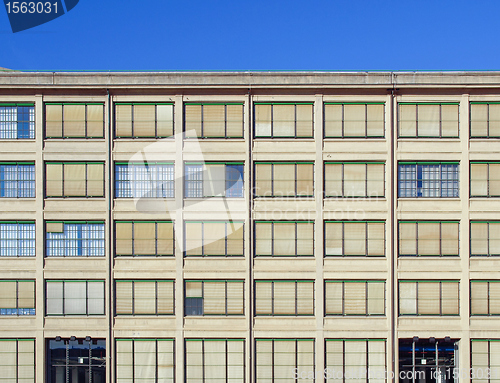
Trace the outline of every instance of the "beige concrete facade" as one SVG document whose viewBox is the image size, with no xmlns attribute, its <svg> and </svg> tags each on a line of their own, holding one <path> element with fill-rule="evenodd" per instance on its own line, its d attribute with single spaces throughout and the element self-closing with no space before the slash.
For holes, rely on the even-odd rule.
<svg viewBox="0 0 500 383">
<path fill-rule="evenodd" d="M 398 340 L 415 336 L 459 339 L 460 368 L 470 368 L 470 339 L 500 339 L 500 320 L 495 317 L 470 317 L 470 280 L 499 279 L 500 258 L 469 256 L 469 221 L 497 220 L 500 206 L 498 198 L 469 198 L 469 161 L 500 161 L 500 140 L 469 138 L 470 103 L 476 101 L 500 102 L 500 72 L 358 72 L 354 73 L 312 72 L 75 73 L 42 73 L 0 72 L 0 103 L 27 102 L 35 105 L 35 140 L 0 140 L 0 162 L 33 161 L 36 169 L 36 198 L 0 198 L 1 221 L 36 221 L 36 258 L 0 258 L 0 279 L 36 279 L 36 316 L 0 318 L 0 338 L 34 338 L 36 342 L 36 382 L 44 382 L 46 377 L 45 339 L 74 336 L 106 339 L 107 381 L 115 382 L 115 338 L 175 338 L 175 382 L 184 382 L 184 338 L 245 338 L 245 382 L 255 382 L 255 338 L 309 338 L 315 340 L 315 364 L 317 371 L 325 368 L 325 339 L 386 339 L 386 365 L 388 370 L 398 371 Z M 183 107 L 186 102 L 236 102 L 244 104 L 244 139 L 199 139 L 205 161 L 244 161 L 244 199 L 227 200 L 233 219 L 244 221 L 244 258 L 184 258 L 182 241 L 176 240 L 174 257 L 135 258 L 114 256 L 114 220 L 151 220 L 153 214 L 137 211 L 133 200 L 114 198 L 114 162 L 129 160 L 136 153 L 146 150 L 151 158 L 175 162 L 176 180 L 182 177 L 184 162 L 197 161 L 199 151 L 193 142 L 179 135 L 165 140 L 157 152 L 148 147 L 154 139 L 114 139 L 113 104 L 120 102 L 170 102 L 174 104 L 174 133 L 183 132 Z M 97 220 L 105 222 L 106 254 L 105 258 L 45 258 L 44 222 L 49 220 Z M 420 221 L 447 220 L 460 221 L 460 257 L 398 257 L 398 220 Z M 386 235 L 385 257 L 324 257 L 324 220 L 352 220 L 385 221 Z M 459 161 L 459 198 L 398 198 L 398 161 Z M 254 183 L 254 163 L 260 161 L 314 161 L 314 196 L 279 200 L 253 197 L 251 187 Z M 328 161 L 369 161 L 385 163 L 385 196 L 378 198 L 323 198 L 324 164 Z M 96 102 L 105 104 L 105 139 L 44 139 L 44 105 L 48 102 Z M 244 316 L 184 316 L 184 279 L 240 279 L 245 281 Z M 115 316 L 114 279 L 170 279 L 175 281 L 175 316 Z M 105 198 L 45 198 L 44 165 L 46 161 L 100 161 L 105 163 Z M 398 280 L 451 280 L 460 281 L 460 316 L 399 316 L 398 311 Z M 254 257 L 254 220 L 314 220 L 314 257 Z M 308 102 L 314 104 L 314 138 L 278 139 L 253 138 L 253 105 L 257 102 Z M 324 102 L 379 102 L 385 104 L 385 138 L 323 138 Z M 325 316 L 324 280 L 386 280 L 385 316 Z M 314 316 L 270 317 L 254 316 L 254 280 L 314 280 Z M 459 138 L 397 138 L 398 104 L 403 102 L 428 103 L 459 103 Z M 105 280 L 105 316 L 55 316 L 45 315 L 45 280 Z M 154 220 L 174 220 L 176 238 L 184 238 L 184 220 L 213 220 L 223 216 L 216 201 L 194 201 L 186 199 L 183 182 L 175 182 L 175 204 L 181 207 L 174 212 L 154 214 Z M 325 379 L 318 375 L 315 382 L 322 383 Z"/>
</svg>

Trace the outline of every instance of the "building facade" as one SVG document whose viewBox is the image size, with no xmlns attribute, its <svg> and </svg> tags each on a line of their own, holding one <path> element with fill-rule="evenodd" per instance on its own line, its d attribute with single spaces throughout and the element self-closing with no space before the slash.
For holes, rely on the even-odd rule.
<svg viewBox="0 0 500 383">
<path fill-rule="evenodd" d="M 404 73 L 255 72 L 48 73 L 2 72 L 0 78 L 0 380 L 4 382 L 229 383 L 249 382 L 270 383 L 301 381 L 412 382 L 500 381 L 500 165 L 500 72 Z"/>
</svg>

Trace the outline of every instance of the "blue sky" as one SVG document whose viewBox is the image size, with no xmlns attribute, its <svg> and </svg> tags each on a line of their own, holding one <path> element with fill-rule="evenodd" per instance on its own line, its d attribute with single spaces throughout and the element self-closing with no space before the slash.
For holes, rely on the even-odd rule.
<svg viewBox="0 0 500 383">
<path fill-rule="evenodd" d="M 280 0 L 226 1 L 220 0 L 150 0 L 138 1 L 80 0 L 79 4 L 69 13 L 50 22 L 22 32 L 12 33 L 5 8 L 0 9 L 0 67 L 22 70 L 311 70 L 499 70 L 500 1 L 401 0 L 397 1 L 361 0 L 284 1 Z"/>
</svg>

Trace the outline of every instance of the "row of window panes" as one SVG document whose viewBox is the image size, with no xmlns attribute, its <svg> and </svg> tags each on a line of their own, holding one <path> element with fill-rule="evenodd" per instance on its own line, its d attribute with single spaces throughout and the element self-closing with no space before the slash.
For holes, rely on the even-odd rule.
<svg viewBox="0 0 500 383">
<path fill-rule="evenodd" d="M 384 102 L 366 103 L 340 103 L 324 103 L 324 136 L 336 138 L 383 138 L 385 134 L 385 106 Z M 45 138 L 104 138 L 105 118 L 104 103 L 45 103 Z M 455 138 L 459 136 L 459 103 L 399 103 L 398 115 L 399 137 L 426 137 Z M 243 138 L 244 114 L 244 103 L 184 103 L 184 130 L 187 137 L 210 138 Z M 174 131 L 174 105 L 170 103 L 115 103 L 115 137 L 120 138 L 162 138 L 172 136 Z M 284 137 L 309 138 L 313 137 L 313 115 L 314 103 L 257 103 L 253 104 L 255 118 L 254 125 L 255 137 L 279 138 Z M 0 104 L 0 139 L 34 139 L 34 104 Z M 500 102 L 470 102 L 470 121 L 471 137 L 487 138 L 492 137 L 500 137 Z"/>
<path fill-rule="evenodd" d="M 366 256 L 385 257 L 386 238 L 384 221 L 324 221 L 324 256 Z M 45 256 L 50 257 L 105 257 L 105 223 L 101 221 L 45 221 Z M 459 221 L 399 221 L 398 240 L 398 256 L 459 256 Z M 244 256 L 244 224 L 240 221 L 185 221 L 184 252 L 185 257 L 214 256 Z M 173 221 L 115 221 L 115 256 L 174 256 L 175 238 Z M 255 256 L 314 256 L 314 221 L 255 221 Z M 0 257 L 35 257 L 35 221 L 2 221 L 0 225 Z M 500 221 L 470 221 L 470 256 L 500 256 Z"/>
</svg>

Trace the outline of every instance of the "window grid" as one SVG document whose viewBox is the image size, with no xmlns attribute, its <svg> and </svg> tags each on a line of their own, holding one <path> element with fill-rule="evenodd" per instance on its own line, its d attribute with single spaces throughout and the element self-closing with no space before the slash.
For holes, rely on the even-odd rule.
<svg viewBox="0 0 500 383">
<path fill-rule="evenodd" d="M 46 244 L 45 253 L 47 257 L 105 257 L 105 226 L 104 222 L 94 221 L 86 221 L 82 222 L 74 221 L 46 221 Z"/>
<path fill-rule="evenodd" d="M 0 339 L 0 369 L 2 372 L 2 376 L 0 380 L 9 383 L 35 383 L 35 339 L 9 338 Z"/>
<path fill-rule="evenodd" d="M 166 138 L 173 135 L 174 121 L 173 103 L 115 103 L 114 115 L 115 127 L 115 138 Z M 147 107 L 149 106 L 154 108 L 154 115 L 153 119 L 141 119 L 141 112 L 136 111 L 137 107 Z M 158 111 L 158 107 L 162 108 L 167 106 L 170 107 L 171 119 L 162 115 L 167 110 Z M 120 109 L 124 109 L 130 106 L 130 111 L 124 111 L 125 118 L 121 118 L 120 113 Z M 128 117 L 127 112 L 130 113 L 130 120 Z M 140 117 L 136 118 L 136 113 Z M 148 134 L 152 132 L 154 134 Z"/>
<path fill-rule="evenodd" d="M 440 198 L 459 197 L 459 163 L 415 163 L 399 162 L 398 169 L 398 198 L 414 197 L 421 198 Z"/>
<path fill-rule="evenodd" d="M 474 383 L 478 383 L 482 382 L 487 383 L 492 383 L 498 381 L 498 372 L 500 367 L 500 363 L 497 361 L 500 354 L 500 339 L 471 339 L 470 360 L 471 369 L 470 370 L 470 381 Z"/>
<path fill-rule="evenodd" d="M 385 102 L 347 103 L 334 103 L 326 102 L 323 107 L 324 109 L 323 118 L 324 134 L 324 138 L 359 138 L 364 139 L 375 138 L 385 138 L 385 123 L 384 119 L 385 111 Z M 348 108 L 359 106 L 357 107 L 364 107 L 364 123 L 363 134 L 346 134 L 346 113 L 345 109 L 347 105 Z M 340 116 L 339 120 L 329 120 L 327 110 L 333 107 L 340 107 Z M 383 112 L 380 120 L 369 118 L 372 117 L 371 108 L 376 108 L 377 106 L 382 107 Z M 335 130 L 334 123 L 340 123 L 340 134 L 329 133 L 329 131 Z M 376 126 L 378 122 L 380 126 Z"/>
<path fill-rule="evenodd" d="M 381 198 L 385 197 L 385 162 L 325 162 L 324 173 L 324 194 L 325 198 L 330 197 L 339 198 L 337 197 L 348 198 Z M 354 167 L 358 167 L 364 165 L 364 180 L 355 179 L 356 175 L 351 175 L 352 179 L 346 179 Z M 331 175 L 329 169 L 334 166 L 340 166 L 341 170 L 340 179 L 334 179 L 334 170 Z M 380 164 L 384 167 L 380 178 L 371 178 L 370 174 L 374 172 Z M 359 187 L 362 182 L 364 187 Z M 330 175 L 333 179 L 328 179 Z"/>
<path fill-rule="evenodd" d="M 104 103 L 45 103 L 45 113 L 44 117 L 45 125 L 45 135 L 47 139 L 57 138 L 68 139 L 83 139 L 104 138 L 105 125 L 104 116 Z M 67 107 L 75 107 L 78 106 L 84 106 L 84 120 L 67 120 Z M 61 107 L 61 120 L 48 120 L 49 113 L 47 108 L 55 108 L 59 106 Z M 100 106 L 102 111 L 101 115 L 96 120 L 92 120 L 91 113 L 88 112 L 89 106 L 93 107 Z M 76 123 L 80 123 L 83 124 L 83 131 L 81 126 L 71 126 Z"/>
<path fill-rule="evenodd" d="M 470 280 L 470 316 L 500 316 L 500 280 Z"/>
<path fill-rule="evenodd" d="M 454 256 L 459 256 L 459 221 L 398 221 L 398 257 L 411 256 L 437 256 L 441 257 Z M 415 237 L 409 238 L 405 238 L 403 232 L 403 225 L 407 227 L 415 227 Z M 447 227 L 456 226 L 456 238 L 445 237 L 450 234 L 443 230 L 443 224 Z M 439 249 L 436 253 L 430 253 L 426 248 L 437 241 Z M 433 225 L 434 226 L 438 224 L 439 228 L 431 233 L 424 231 L 423 227 Z M 413 246 L 416 253 L 408 253 L 403 250 Z M 434 238 L 427 238 L 431 235 L 434 235 Z"/>
<path fill-rule="evenodd" d="M 270 256 L 274 257 L 279 256 L 314 256 L 314 221 L 255 221 L 254 241 L 255 257 L 266 256 Z M 290 250 L 285 242 L 290 243 L 288 238 L 283 237 L 276 235 L 276 229 L 280 227 L 278 226 L 292 224 L 294 225 L 293 234 L 294 238 L 290 241 L 294 242 L 292 252 L 280 254 L 283 251 Z M 270 232 L 265 234 L 270 234 L 270 238 L 260 238 L 257 233 L 259 228 L 266 224 L 270 225 Z M 302 231 L 307 230 L 307 225 L 312 225 L 312 234 L 309 238 L 309 234 Z M 270 251 L 266 253 L 260 250 L 265 247 Z M 270 241 L 270 245 L 266 246 L 266 241 Z"/>
<path fill-rule="evenodd" d="M 399 312 L 399 316 L 459 316 L 460 306 L 459 281 L 453 280 L 440 281 L 432 280 L 421 280 L 417 281 L 405 280 L 398 280 L 398 290 L 399 302 L 398 306 Z M 419 289 L 422 284 L 431 284 L 429 283 L 438 285 L 439 297 L 437 302 L 439 307 L 434 313 L 430 312 L 422 312 L 421 306 L 425 303 L 430 303 L 421 301 L 430 299 L 421 297 L 423 294 Z M 447 302 L 450 298 L 443 296 L 443 284 L 456 284 L 457 289 L 456 292 L 456 302 Z M 402 284 L 415 283 L 415 296 L 407 298 L 401 296 L 401 283 Z M 414 301 L 414 313 L 402 313 L 402 307 L 403 300 Z M 445 305 L 451 303 L 452 305 L 451 309 Z M 455 311 L 453 312 L 447 312 L 449 311 Z"/>
<path fill-rule="evenodd" d="M 443 102 L 445 103 L 398 103 L 398 116 L 399 138 L 459 138 L 459 103 Z M 419 114 L 426 116 L 425 113 L 420 108 L 430 108 L 434 106 L 439 109 L 436 121 L 432 120 L 421 120 Z M 415 106 L 415 119 L 403 120 L 402 117 L 402 108 L 410 108 Z M 444 118 L 449 117 L 449 111 L 444 113 L 443 112 L 443 107 L 456 107 L 456 120 L 447 120 Z M 402 133 L 408 131 L 409 127 L 403 127 L 404 122 L 414 124 L 415 134 L 410 134 Z M 434 122 L 438 122 L 438 130 L 433 134 L 431 134 L 431 127 L 425 125 Z"/>
<path fill-rule="evenodd" d="M 31 162 L 7 163 L 0 163 L 0 197 L 15 198 L 35 198 L 35 164 Z"/>
<path fill-rule="evenodd" d="M 254 138 L 314 138 L 314 103 L 306 102 L 302 103 L 254 103 Z M 276 115 L 275 106 L 293 106 L 294 111 L 293 120 L 293 134 L 282 134 L 278 135 L 276 124 L 275 113 Z M 261 120 L 270 124 L 269 129 L 269 134 L 265 134 L 259 133 L 259 121 L 257 117 L 257 108 L 264 106 L 270 106 L 270 121 Z M 311 120 L 298 120 L 298 106 L 311 106 Z M 289 122 L 292 120 L 280 120 L 280 122 Z M 308 124 L 310 121 L 310 126 L 298 126 L 304 124 Z M 310 133 L 304 133 L 308 131 Z"/>
<path fill-rule="evenodd" d="M 0 257 L 33 257 L 36 255 L 35 242 L 35 222 L 31 221 L 25 222 L 17 221 L 5 221 L 0 223 Z"/>
<path fill-rule="evenodd" d="M 244 198 L 243 169 L 243 163 L 222 163 L 208 162 L 206 163 L 185 163 L 185 198 L 198 198 L 217 197 L 240 198 Z M 220 170 L 220 166 L 224 166 L 223 173 Z"/>
<path fill-rule="evenodd" d="M 199 129 L 199 136 L 186 136 L 186 138 L 199 138 L 203 139 L 208 138 L 223 138 L 228 139 L 239 138 L 243 138 L 244 124 L 243 118 L 244 112 L 244 103 L 184 103 L 184 132 L 188 132 L 191 130 L 189 125 L 198 123 L 199 125 L 193 129 L 195 130 Z M 210 129 L 214 127 L 207 128 L 207 123 L 205 115 L 205 107 L 210 107 L 213 106 L 224 106 L 224 119 L 216 121 L 215 122 L 222 124 L 224 133 L 221 135 L 211 134 Z M 195 107 L 200 107 L 200 120 L 196 122 L 188 120 L 187 115 L 188 115 L 187 110 Z M 241 122 L 229 118 L 228 106 L 233 108 L 237 107 L 241 107 Z M 236 130 L 237 132 L 236 125 L 241 125 L 241 134 L 233 134 Z M 214 120 L 209 122 L 214 123 Z"/>
<path fill-rule="evenodd" d="M 500 138 L 500 102 L 470 102 L 469 109 L 470 138 Z M 482 114 L 481 113 L 485 114 L 482 116 L 477 116 Z"/>
<path fill-rule="evenodd" d="M 256 290 L 254 293 L 254 298 L 255 316 L 314 316 L 315 303 L 314 290 L 314 280 L 255 280 L 255 286 Z M 277 311 L 287 311 L 283 306 L 290 303 L 285 291 L 283 298 L 277 297 L 275 286 L 283 283 L 294 284 L 293 298 L 293 303 L 294 313 L 281 313 Z M 257 297 L 257 284 L 262 286 L 266 284 L 270 285 L 271 297 Z M 265 306 L 269 306 L 271 312 L 267 313 L 263 310 L 259 310 L 259 303 Z M 308 291 L 307 287 L 310 287 L 311 296 L 305 298 L 304 295 L 308 295 Z"/>
<path fill-rule="evenodd" d="M 500 197 L 500 177 L 499 173 L 500 169 L 500 162 L 491 161 L 489 162 L 483 162 L 475 161 L 470 163 L 470 197 L 484 197 L 488 198 L 495 197 Z"/>
<path fill-rule="evenodd" d="M 116 288 L 115 293 L 115 315 L 119 316 L 124 315 L 129 315 L 170 316 L 175 315 L 175 284 L 173 280 L 116 280 L 115 283 Z M 154 312 L 145 312 L 149 311 L 143 307 L 148 303 L 140 301 L 150 301 L 151 297 L 147 298 L 138 296 L 137 283 L 145 283 L 154 283 Z M 125 296 L 121 297 L 118 291 L 120 285 L 127 286 L 124 284 L 130 284 L 130 296 L 126 297 Z M 171 297 L 164 295 L 166 291 L 161 291 L 160 287 L 169 288 L 171 287 L 172 295 Z M 120 309 L 119 306 L 124 306 L 128 305 L 128 309 Z"/>
<path fill-rule="evenodd" d="M 154 163 L 115 163 L 115 198 L 174 198 L 174 163 L 162 163 L 156 162 Z"/>
<path fill-rule="evenodd" d="M 68 315 L 83 316 L 101 316 L 105 315 L 104 280 L 46 280 L 45 283 L 45 312 L 46 316 L 64 316 Z M 70 292 L 75 296 L 67 296 L 71 285 L 84 284 L 84 289 L 78 289 L 78 294 L 75 290 Z M 54 290 L 60 285 L 59 291 Z M 96 286 L 100 290 L 95 290 Z M 82 304 L 83 299 L 86 303 Z"/>
<path fill-rule="evenodd" d="M 45 162 L 46 189 L 45 187 L 46 198 L 59 197 L 67 198 L 68 197 L 84 197 L 88 198 L 105 196 L 105 173 L 104 162 L 67 162 L 63 163 L 57 162 Z M 83 165 L 85 174 L 82 178 L 76 179 L 67 179 L 73 175 L 72 170 L 67 168 L 77 165 Z M 50 179 L 48 174 L 50 167 L 57 166 L 61 166 L 60 179 Z M 79 183 L 83 183 L 83 190 L 79 193 L 75 193 L 74 189 L 77 182 Z M 96 165 L 102 165 L 102 175 L 94 174 L 95 172 Z M 55 189 L 59 189 L 60 193 L 51 194 Z M 95 187 L 101 183 L 102 188 Z M 92 165 L 92 169 L 88 168 Z"/>
<path fill-rule="evenodd" d="M 470 221 L 470 257 L 481 256 L 485 256 L 489 257 L 500 256 L 500 221 Z M 481 225 L 485 229 L 481 234 Z"/>
<path fill-rule="evenodd" d="M 314 197 L 314 162 L 278 162 L 274 163 L 260 162 L 256 162 L 254 166 L 255 166 L 256 175 L 254 193 L 254 197 Z M 283 166 L 294 166 L 293 178 L 286 179 L 281 177 L 277 180 L 277 174 L 287 174 L 283 172 Z M 257 174 L 258 170 L 257 169 L 266 165 L 270 166 L 270 179 L 260 178 Z M 275 184 L 282 183 L 293 183 L 293 190 L 289 189 L 284 193 L 280 190 L 285 188 L 282 186 L 277 188 Z M 301 170 L 307 169 L 310 164 L 312 171 L 308 174 L 299 176 L 300 173 L 304 173 Z M 257 185 L 260 183 L 266 185 L 261 193 L 261 188 Z"/>
<path fill-rule="evenodd" d="M 244 256 L 244 222 L 240 221 L 185 221 L 184 255 L 186 257 L 194 257 L 198 256 L 207 257 L 211 256 L 224 257 L 240 257 Z M 210 238 L 210 235 L 205 234 L 207 230 L 206 226 L 210 226 L 214 224 L 225 224 L 225 233 L 224 238 Z M 207 245 L 224 239 L 224 254 L 211 254 L 209 248 L 207 251 Z M 241 246 L 238 252 L 233 253 L 228 250 L 234 249 L 234 244 L 231 243 L 239 240 L 239 238 L 235 239 L 230 238 L 231 235 L 237 232 L 240 228 L 242 229 Z M 191 233 L 189 230 L 189 224 L 199 224 L 201 227 L 201 238 L 193 239 L 191 237 L 195 237 L 197 233 Z M 190 243 L 196 241 L 201 246 L 195 247 Z M 202 249 L 199 251 L 196 249 Z"/>
<path fill-rule="evenodd" d="M 35 139 L 35 112 L 33 104 L 0 104 L 0 139 Z"/>
<path fill-rule="evenodd" d="M 245 315 L 244 294 L 244 280 L 184 280 L 184 316 L 238 316 Z M 207 284 L 213 284 L 215 283 L 224 283 L 224 295 L 223 299 L 224 303 L 224 307 L 223 312 L 217 313 L 206 313 L 207 309 L 206 304 L 206 292 Z M 241 285 L 241 297 L 235 297 L 233 292 L 235 291 L 239 293 L 237 285 Z M 198 290 L 199 296 L 193 293 L 189 290 Z M 194 285 L 192 289 L 189 288 L 189 284 L 193 285 L 198 284 L 198 288 Z M 221 297 L 216 297 L 219 302 Z M 213 295 L 210 299 L 214 300 Z M 233 285 L 235 290 L 233 290 Z"/>
<path fill-rule="evenodd" d="M 325 306 L 324 308 L 325 316 L 385 316 L 385 304 L 386 300 L 385 281 L 373 280 L 325 280 Z M 339 297 L 330 297 L 328 286 L 333 286 L 333 284 L 337 284 L 341 286 L 340 296 L 341 300 L 340 310 L 335 310 L 334 307 Z M 355 284 L 364 285 L 364 291 L 350 302 L 345 296 L 353 294 L 350 290 L 346 295 L 346 290 Z M 377 297 L 375 292 L 370 288 L 382 286 L 383 290 L 383 295 Z M 382 303 L 382 308 L 378 307 L 372 307 L 378 304 Z M 364 304 L 360 303 L 364 300 Z M 328 308 L 332 306 L 331 310 Z"/>
<path fill-rule="evenodd" d="M 385 257 L 386 242 L 385 221 L 325 221 L 324 244 L 325 257 L 332 256 L 339 256 L 343 257 L 352 256 L 381 257 Z M 334 229 L 333 225 L 341 225 L 341 237 L 339 238 L 329 233 L 329 229 Z M 361 225 L 364 225 L 364 233 L 357 232 L 353 229 Z M 383 227 L 382 239 L 379 234 L 376 230 L 379 227 Z M 361 249 L 357 254 L 353 251 L 356 249 Z M 340 249 L 338 248 L 339 240 L 341 245 Z"/>
<path fill-rule="evenodd" d="M 35 280 L 0 280 L 0 316 L 32 316 L 36 314 L 35 293 Z"/>
<path fill-rule="evenodd" d="M 173 221 L 115 221 L 115 256 L 130 256 L 134 257 L 153 256 L 157 257 L 166 256 L 175 256 L 175 229 Z M 144 233 L 138 233 L 136 229 L 136 225 L 143 225 L 146 224 L 150 224 L 154 225 L 154 234 L 149 238 L 141 238 L 140 235 L 144 235 Z M 171 226 L 171 232 L 169 237 L 160 237 L 161 228 L 158 225 L 166 225 Z M 154 241 L 154 249 L 150 254 L 146 254 L 143 250 L 141 253 L 142 247 L 148 247 L 145 243 L 147 241 L 149 242 Z M 130 224 L 130 233 L 126 233 L 123 237 L 120 234 L 120 226 Z M 119 251 L 126 247 L 128 252 L 121 253 Z M 148 246 L 151 251 L 153 246 Z M 171 245 L 167 243 L 171 241 Z M 166 247 L 170 250 L 165 250 Z M 159 241 L 162 243 L 159 245 Z"/>
</svg>

